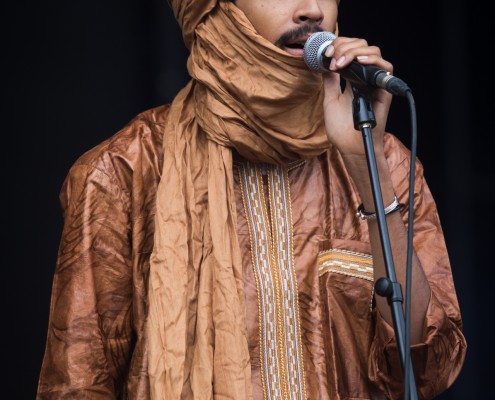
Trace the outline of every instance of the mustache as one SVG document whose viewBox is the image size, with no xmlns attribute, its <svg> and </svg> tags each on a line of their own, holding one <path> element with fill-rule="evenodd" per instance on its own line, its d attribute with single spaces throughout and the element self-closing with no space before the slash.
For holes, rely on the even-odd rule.
<svg viewBox="0 0 495 400">
<path fill-rule="evenodd" d="M 301 36 L 308 34 L 312 34 L 318 32 L 323 32 L 323 30 L 320 26 L 316 25 L 303 25 L 292 30 L 288 31 L 281 35 L 275 43 L 276 47 L 283 47 L 285 43 L 296 39 Z"/>
</svg>

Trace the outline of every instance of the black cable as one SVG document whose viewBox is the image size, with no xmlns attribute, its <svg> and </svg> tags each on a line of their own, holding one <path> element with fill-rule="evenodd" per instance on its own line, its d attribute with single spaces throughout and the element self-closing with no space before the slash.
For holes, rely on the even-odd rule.
<svg viewBox="0 0 495 400">
<path fill-rule="evenodd" d="M 411 316 L 411 294 L 412 272 L 413 238 L 414 206 L 414 191 L 415 171 L 417 148 L 417 119 L 414 99 L 411 91 L 409 90 L 406 95 L 410 109 L 411 121 L 411 137 L 409 187 L 408 210 L 407 254 L 406 269 L 405 309 L 405 352 L 404 375 L 404 399 L 409 400 L 410 396 L 410 379 L 412 378 L 410 368 L 410 334 L 411 326 L 410 322 Z"/>
</svg>

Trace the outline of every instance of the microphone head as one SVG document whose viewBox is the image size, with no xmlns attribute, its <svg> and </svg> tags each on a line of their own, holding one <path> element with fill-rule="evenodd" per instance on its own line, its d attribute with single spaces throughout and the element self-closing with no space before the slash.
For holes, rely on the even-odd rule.
<svg viewBox="0 0 495 400">
<path fill-rule="evenodd" d="M 309 37 L 306 42 L 303 49 L 304 59 L 308 67 L 312 70 L 316 72 L 328 72 L 328 66 L 323 65 L 324 57 L 324 53 L 326 49 L 330 44 L 336 37 L 333 33 L 329 32 L 316 32 Z"/>
</svg>

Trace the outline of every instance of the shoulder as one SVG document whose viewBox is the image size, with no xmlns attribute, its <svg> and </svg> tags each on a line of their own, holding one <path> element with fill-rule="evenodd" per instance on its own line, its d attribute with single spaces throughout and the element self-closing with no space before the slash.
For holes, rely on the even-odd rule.
<svg viewBox="0 0 495 400">
<path fill-rule="evenodd" d="M 90 166 L 105 172 L 110 167 L 109 162 L 115 166 L 115 162 L 124 163 L 130 168 L 143 157 L 147 156 L 151 158 L 161 157 L 164 128 L 169 109 L 169 104 L 147 110 L 139 114 L 131 120 L 115 134 L 91 149 L 85 153 L 74 163 L 73 168 L 82 165 Z"/>
<path fill-rule="evenodd" d="M 105 191 L 118 192 L 120 198 L 129 197 L 136 183 L 142 181 L 145 176 L 149 184 L 157 184 L 161 171 L 163 160 L 163 152 L 162 147 L 166 120 L 168 115 L 169 105 L 164 105 L 147 110 L 137 115 L 112 136 L 94 147 L 79 157 L 71 167 L 66 177 L 60 193 L 62 203 L 66 202 L 66 196 L 73 194 L 76 187 L 80 193 L 87 191 L 89 186 L 98 187 Z"/>
</svg>

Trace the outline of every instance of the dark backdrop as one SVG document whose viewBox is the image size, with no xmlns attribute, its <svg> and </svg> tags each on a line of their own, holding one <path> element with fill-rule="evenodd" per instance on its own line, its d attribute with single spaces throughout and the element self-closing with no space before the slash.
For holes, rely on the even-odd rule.
<svg viewBox="0 0 495 400">
<path fill-rule="evenodd" d="M 58 193 L 69 167 L 84 152 L 114 133 L 139 112 L 171 100 L 187 80 L 185 65 L 187 54 L 182 43 L 178 27 L 164 0 L 101 0 L 69 1 L 55 0 L 50 2 L 25 1 L 2 7 L 2 83 L 2 143 L 2 292 L 4 296 L 3 341 L 4 366 L 7 370 L 6 385 L 1 390 L 3 399 L 33 399 L 44 349 L 52 279 L 62 224 Z M 492 49 L 481 44 L 480 38 L 488 35 L 488 16 L 481 3 L 462 0 L 424 2 L 384 0 L 380 1 L 346 0 L 341 4 L 340 29 L 342 35 L 363 37 L 380 46 L 385 57 L 395 64 L 395 74 L 405 80 L 413 90 L 418 112 L 418 154 L 426 169 L 426 177 L 438 204 L 449 250 L 469 347 L 466 362 L 459 378 L 440 399 L 477 399 L 488 393 L 495 352 L 488 342 L 491 334 L 483 317 L 487 314 L 494 274 L 491 262 L 491 237 L 484 228 L 493 218 L 492 128 L 483 126 L 493 105 L 488 96 L 490 89 L 484 75 L 474 69 Z M 388 129 L 409 145 L 410 140 L 409 112 L 404 100 L 399 98 L 393 103 Z"/>
</svg>

